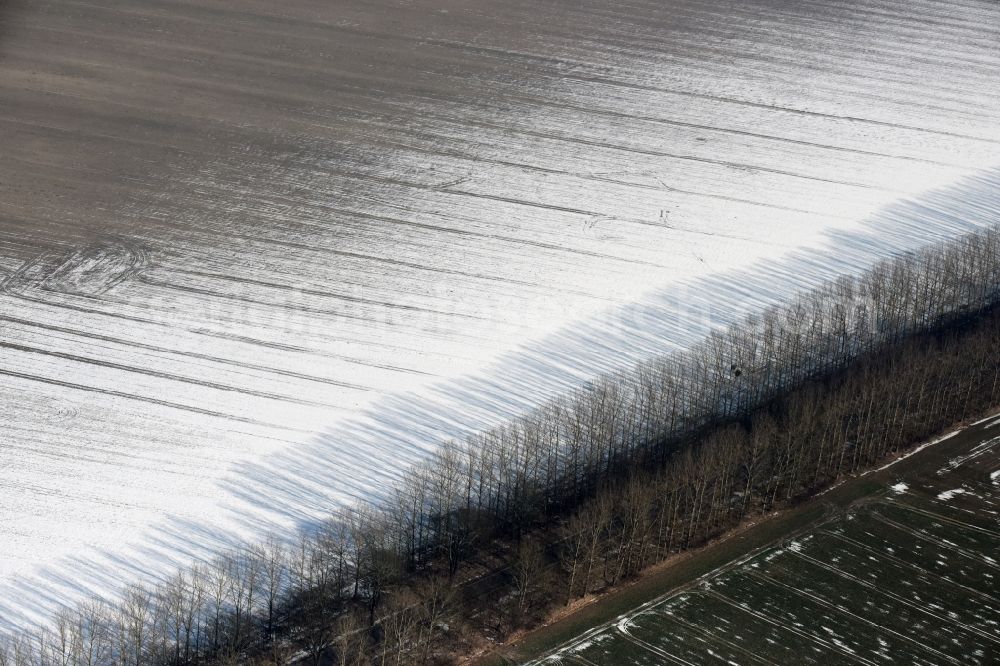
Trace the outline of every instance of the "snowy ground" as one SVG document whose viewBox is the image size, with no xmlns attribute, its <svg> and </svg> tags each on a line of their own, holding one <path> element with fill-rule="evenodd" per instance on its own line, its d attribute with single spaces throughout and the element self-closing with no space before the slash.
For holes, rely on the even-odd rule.
<svg viewBox="0 0 1000 666">
<path fill-rule="evenodd" d="M 711 573 L 692 588 L 648 604 L 565 645 L 533 664 L 574 664 L 578 666 L 680 664 L 925 664 L 992 664 L 1000 638 L 1000 565 L 995 557 L 1000 547 L 1000 484 L 996 483 L 1000 458 L 1000 438 L 993 423 L 982 443 L 938 471 L 904 476 L 873 499 L 827 521 L 805 534 Z M 943 490 L 961 484 L 961 493 Z"/>
<path fill-rule="evenodd" d="M 336 503 L 377 496 L 390 480 L 441 441 L 501 421 L 594 375 L 696 340 L 710 328 L 831 276 L 863 268 L 879 257 L 1000 221 L 1000 8 L 987 1 L 721 2 L 717 0 L 611 3 L 602 0 L 251 2 L 177 3 L 63 0 L 2 5 L 0 18 L 0 623 L 16 624 L 91 591 L 113 591 L 124 580 L 152 577 L 246 537 L 307 527 Z"/>
</svg>

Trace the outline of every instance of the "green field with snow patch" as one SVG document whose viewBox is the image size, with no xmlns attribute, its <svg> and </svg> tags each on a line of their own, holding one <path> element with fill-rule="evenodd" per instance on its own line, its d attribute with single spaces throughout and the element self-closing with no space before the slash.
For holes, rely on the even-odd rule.
<svg viewBox="0 0 1000 666">
<path fill-rule="evenodd" d="M 644 606 L 597 631 L 591 631 L 535 662 L 591 665 L 716 664 L 993 664 L 1000 647 L 1000 452 L 1000 437 L 993 437 L 938 468 L 907 474 L 878 494 L 835 514 L 807 532 L 717 570 L 697 583 Z"/>
</svg>

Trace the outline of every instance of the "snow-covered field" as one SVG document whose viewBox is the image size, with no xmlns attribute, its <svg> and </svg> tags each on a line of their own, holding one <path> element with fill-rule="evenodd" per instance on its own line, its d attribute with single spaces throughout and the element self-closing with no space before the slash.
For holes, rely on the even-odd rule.
<svg viewBox="0 0 1000 666">
<path fill-rule="evenodd" d="M 443 439 L 495 424 L 597 374 L 691 342 L 716 325 L 883 256 L 1000 221 L 1000 6 L 991 1 L 790 1 L 414 0 L 165 3 L 132 0 L 42 1 L 0 7 L 0 624 L 15 625 L 80 596 L 157 575 L 239 540 L 308 526 L 336 504 L 373 496 Z"/>
</svg>

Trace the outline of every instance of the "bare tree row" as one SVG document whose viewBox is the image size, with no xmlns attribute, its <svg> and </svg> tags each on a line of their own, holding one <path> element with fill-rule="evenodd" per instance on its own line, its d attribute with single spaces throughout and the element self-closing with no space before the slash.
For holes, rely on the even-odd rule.
<svg viewBox="0 0 1000 666">
<path fill-rule="evenodd" d="M 668 465 L 658 468 L 641 468 L 584 502 L 561 526 L 562 539 L 552 556 L 564 573 L 564 600 L 613 585 L 673 553 L 697 545 L 739 523 L 746 516 L 767 511 L 816 492 L 842 476 L 855 473 L 955 423 L 983 413 L 1000 404 L 1000 308 L 965 330 L 924 334 L 908 340 L 887 353 L 871 356 L 832 377 L 811 381 L 736 422 L 713 429 L 694 444 L 675 454 Z"/>
</svg>

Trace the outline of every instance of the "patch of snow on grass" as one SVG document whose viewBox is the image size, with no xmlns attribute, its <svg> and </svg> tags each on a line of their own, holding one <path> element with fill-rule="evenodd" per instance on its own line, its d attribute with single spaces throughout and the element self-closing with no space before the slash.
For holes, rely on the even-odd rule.
<svg viewBox="0 0 1000 666">
<path fill-rule="evenodd" d="M 569 648 L 566 652 L 571 654 L 575 654 L 583 651 L 594 645 L 598 644 L 612 637 L 610 634 L 605 633 L 601 633 L 590 638 Z"/>
</svg>

